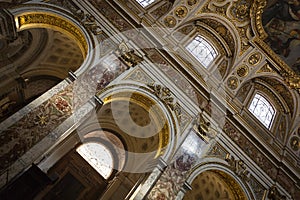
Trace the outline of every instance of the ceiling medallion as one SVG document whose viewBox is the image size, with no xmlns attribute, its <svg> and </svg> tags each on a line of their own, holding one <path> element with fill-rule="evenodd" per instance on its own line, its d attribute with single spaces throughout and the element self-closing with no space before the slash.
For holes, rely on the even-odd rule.
<svg viewBox="0 0 300 200">
<path fill-rule="evenodd" d="M 187 14 L 188 11 L 186 7 L 185 6 L 181 6 L 177 8 L 176 7 L 175 14 L 176 16 L 180 18 L 184 18 Z"/>
<path fill-rule="evenodd" d="M 294 136 L 295 137 L 292 137 L 291 141 L 290 139 L 290 144 L 291 148 L 295 151 L 298 151 L 300 147 L 300 139 L 299 138 Z"/>
<path fill-rule="evenodd" d="M 227 80 L 227 84 L 230 89 L 235 90 L 238 86 L 238 79 L 236 77 L 232 76 Z"/>
<path fill-rule="evenodd" d="M 199 0 L 187 0 L 187 4 L 190 6 L 191 6 L 195 5 L 198 1 Z"/>
<path fill-rule="evenodd" d="M 247 66 L 245 65 L 243 65 L 239 67 L 236 72 L 239 77 L 244 77 L 248 75 L 249 70 Z"/>
<path fill-rule="evenodd" d="M 177 22 L 176 23 L 176 19 L 172 16 L 167 16 L 164 20 L 165 25 L 170 28 L 171 28 L 175 27 Z"/>
<path fill-rule="evenodd" d="M 252 65 L 256 65 L 261 61 L 262 57 L 261 53 L 257 53 L 259 52 L 255 53 L 250 56 L 249 55 L 248 62 L 248 63 Z"/>
</svg>

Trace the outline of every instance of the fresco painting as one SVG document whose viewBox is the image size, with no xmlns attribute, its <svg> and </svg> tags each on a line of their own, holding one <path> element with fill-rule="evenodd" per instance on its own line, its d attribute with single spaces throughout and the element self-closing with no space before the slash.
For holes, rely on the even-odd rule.
<svg viewBox="0 0 300 200">
<path fill-rule="evenodd" d="M 281 58 L 300 76 L 300 0 L 270 0 L 264 11 L 262 20 L 266 33 L 267 31 L 268 36 L 265 41 L 268 43 L 275 53 Z"/>
</svg>

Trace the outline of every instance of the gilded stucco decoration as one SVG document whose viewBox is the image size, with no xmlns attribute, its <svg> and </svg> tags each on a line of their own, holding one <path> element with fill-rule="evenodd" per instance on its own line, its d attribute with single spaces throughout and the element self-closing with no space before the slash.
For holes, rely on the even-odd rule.
<svg viewBox="0 0 300 200">
<path fill-rule="evenodd" d="M 197 15 L 202 15 L 206 13 L 212 13 L 216 14 L 220 16 L 226 20 L 228 24 L 232 25 L 236 30 L 236 31 L 239 35 L 240 40 L 239 49 L 238 48 L 239 55 L 242 55 L 250 46 L 248 42 L 252 37 L 251 32 L 250 15 L 250 11 L 252 3 L 252 1 L 246 0 L 231 1 L 227 0 L 222 1 L 214 0 L 213 1 L 209 1 L 201 8 L 197 11 Z"/>
<path fill-rule="evenodd" d="M 179 17 L 177 18 L 182 18 L 186 17 L 187 13 L 188 13 L 188 9 L 184 6 L 180 6 L 176 8 L 175 11 L 175 16 Z"/>
<path fill-rule="evenodd" d="M 274 69 L 273 69 L 271 64 L 267 63 L 265 65 L 259 69 L 256 73 L 260 74 L 261 73 L 276 73 Z"/>
<path fill-rule="evenodd" d="M 258 62 L 260 62 L 262 58 L 262 54 L 258 52 L 251 54 L 248 59 L 248 63 L 251 65 L 255 66 L 256 65 L 260 63 Z"/>
<path fill-rule="evenodd" d="M 294 89 L 300 93 L 300 76 L 299 76 L 292 72 L 288 73 L 284 73 L 286 72 L 282 73 L 282 75 L 284 79 L 288 85 L 291 89 Z"/>
<path fill-rule="evenodd" d="M 290 145 L 293 151 L 298 151 L 300 148 L 300 138 L 296 136 L 293 136 L 290 141 Z"/>
<path fill-rule="evenodd" d="M 187 3 L 189 6 L 193 6 L 198 3 L 199 0 L 187 0 Z"/>
<path fill-rule="evenodd" d="M 37 25 L 40 27 L 56 28 L 60 30 L 65 32 L 67 34 L 72 36 L 77 42 L 77 43 L 84 55 L 87 55 L 88 49 L 87 41 L 86 40 L 84 35 L 81 30 L 73 24 L 67 20 L 59 16 L 53 14 L 43 13 L 26 13 L 22 15 L 17 17 L 18 22 L 19 30 L 23 30 L 29 28 L 31 28 Z"/>
<path fill-rule="evenodd" d="M 243 77 L 247 76 L 249 72 L 249 68 L 245 65 L 243 65 L 237 68 L 239 69 L 236 70 L 236 74 L 240 77 L 242 78 Z"/>
<path fill-rule="evenodd" d="M 251 13 L 250 11 L 252 29 L 255 35 L 259 37 L 259 38 L 263 40 L 264 39 L 268 36 L 267 35 L 264 29 L 262 22 L 262 16 L 263 10 L 267 3 L 267 0 L 254 0 L 253 5 L 252 3 Z"/>
<path fill-rule="evenodd" d="M 208 151 L 207 156 L 208 157 L 217 157 L 221 159 L 225 159 L 226 156 L 228 152 L 227 151 L 221 144 L 217 143 Z"/>
<path fill-rule="evenodd" d="M 245 182 L 248 182 L 250 178 L 250 174 L 244 162 L 244 161 L 236 159 L 232 156 L 229 154 L 227 154 L 225 160 L 226 161 L 227 161 L 231 170 Z"/>
<path fill-rule="evenodd" d="M 166 105 L 172 110 L 176 109 L 177 106 L 174 105 L 176 105 L 174 97 L 169 88 L 161 86 L 162 85 L 155 84 L 151 84 L 153 85 L 148 85 L 149 88 L 152 89 L 152 90 L 156 97 L 157 97 Z"/>
<path fill-rule="evenodd" d="M 238 79 L 234 76 L 232 76 L 228 78 L 227 83 L 227 84 L 230 89 L 234 90 L 238 87 L 239 83 Z"/>
<path fill-rule="evenodd" d="M 167 16 L 164 20 L 165 25 L 170 28 L 174 28 L 176 26 L 177 22 L 178 21 L 174 18 L 176 17 L 171 16 Z"/>
<path fill-rule="evenodd" d="M 234 199 L 244 200 L 248 199 L 247 198 L 243 190 L 237 181 L 232 177 L 225 172 L 218 170 L 212 170 L 216 173 L 222 178 L 223 178 L 231 189 L 232 193 L 233 191 Z"/>
<path fill-rule="evenodd" d="M 130 49 L 123 41 L 119 46 L 116 52 L 116 53 L 119 57 L 120 60 L 125 63 L 128 67 L 128 68 L 133 67 L 134 67 L 143 61 L 143 58 L 135 53 L 133 49 Z"/>
<path fill-rule="evenodd" d="M 200 113 L 197 118 L 195 124 L 193 126 L 194 131 L 207 143 L 208 143 L 217 136 L 217 130 L 216 130 L 213 128 L 208 120 L 204 119 L 203 115 Z"/>
<path fill-rule="evenodd" d="M 101 27 L 97 25 L 97 23 L 95 17 L 89 14 L 85 14 L 81 9 L 80 11 L 76 13 L 78 18 L 80 22 L 86 29 L 90 31 L 95 35 L 99 35 L 103 33 Z"/>
<path fill-rule="evenodd" d="M 240 21 L 244 21 L 248 19 L 249 18 L 250 6 L 250 2 L 249 2 L 245 0 L 240 0 L 238 1 L 233 3 L 233 7 L 231 9 L 231 13 L 234 17 Z"/>
</svg>

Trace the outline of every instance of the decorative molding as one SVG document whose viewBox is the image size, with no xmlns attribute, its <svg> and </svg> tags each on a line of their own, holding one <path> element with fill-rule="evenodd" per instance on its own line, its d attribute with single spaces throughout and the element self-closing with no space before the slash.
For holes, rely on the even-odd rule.
<svg viewBox="0 0 300 200">
<path fill-rule="evenodd" d="M 90 15 L 91 14 L 86 14 L 81 10 L 79 10 L 76 14 L 78 15 L 76 15 L 80 22 L 87 30 L 91 32 L 95 35 L 99 35 L 103 33 L 100 26 L 98 26 L 94 16 Z"/>
<path fill-rule="evenodd" d="M 267 5 L 267 0 L 254 0 L 254 1 L 251 8 L 250 14 L 251 18 L 252 30 L 253 30 L 255 35 L 256 35 L 262 40 L 264 40 L 267 36 L 267 34 L 264 29 L 262 22 L 262 15 L 264 7 Z"/>
<path fill-rule="evenodd" d="M 250 179 L 250 175 L 249 171 L 248 171 L 246 166 L 242 160 L 238 160 L 234 158 L 234 157 L 229 154 L 227 154 L 225 160 L 226 161 L 227 161 L 229 165 L 231 170 L 237 175 L 245 182 L 248 182 Z"/>
<path fill-rule="evenodd" d="M 159 98 L 164 104 L 168 106 L 171 110 L 175 111 L 179 114 L 180 114 L 180 110 L 178 106 L 179 105 L 175 103 L 174 97 L 171 92 L 169 88 L 161 86 L 161 85 L 156 84 L 152 84 L 147 86 L 154 92 L 155 96 Z"/>
</svg>

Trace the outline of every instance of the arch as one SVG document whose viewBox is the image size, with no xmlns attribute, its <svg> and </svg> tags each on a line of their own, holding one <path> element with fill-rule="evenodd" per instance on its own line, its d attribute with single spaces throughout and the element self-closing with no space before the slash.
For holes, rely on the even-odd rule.
<svg viewBox="0 0 300 200">
<path fill-rule="evenodd" d="M 159 147 L 154 155 L 156 159 L 158 156 L 162 158 L 166 161 L 168 161 L 174 153 L 178 137 L 177 130 L 179 130 L 179 125 L 176 117 L 174 113 L 159 100 L 149 89 L 139 85 L 130 84 L 122 84 L 114 85 L 109 87 L 104 91 L 100 94 L 98 94 L 101 99 L 104 99 L 104 104 L 112 103 L 124 100 L 128 102 L 126 106 L 130 107 L 131 103 L 136 104 L 140 106 L 148 112 L 150 117 L 152 117 L 149 123 L 144 127 L 135 127 L 137 128 L 141 128 L 141 131 L 145 130 L 149 127 L 152 125 L 157 126 L 156 130 L 159 136 Z M 128 134 L 128 130 L 125 126 L 124 130 Z M 128 120 L 135 123 L 132 119 Z M 117 115 L 117 109 L 116 112 Z"/>
<path fill-rule="evenodd" d="M 93 142 L 88 142 L 79 146 L 76 150 L 98 173 L 106 179 L 108 179 L 111 175 L 113 171 L 113 166 L 115 161 L 112 154 L 111 150 L 105 145 L 101 143 Z"/>
<path fill-rule="evenodd" d="M 231 190 L 235 190 L 234 194 L 233 194 L 235 198 L 233 199 L 255 199 L 253 193 L 247 184 L 246 184 L 230 170 L 227 166 L 226 162 L 223 160 L 216 158 L 212 160 L 211 158 L 205 158 L 199 165 L 195 166 L 188 178 L 186 182 L 192 185 L 192 182 L 200 175 L 206 172 L 213 173 L 218 177 L 224 180 L 225 178 L 229 181 L 232 186 L 228 186 Z"/>
<path fill-rule="evenodd" d="M 202 23 L 209 28 L 212 33 L 216 36 L 219 42 L 223 47 L 226 51 L 227 55 L 233 59 L 236 57 L 240 49 L 240 45 L 239 44 L 241 43 L 240 38 L 238 32 L 235 27 L 232 23 L 222 18 L 216 14 L 212 13 L 205 13 L 205 16 L 204 14 L 200 14 L 192 18 L 187 22 L 184 25 L 191 23 L 195 24 L 195 22 L 200 23 L 199 26 Z M 177 28 L 178 31 L 178 28 L 182 27 L 183 25 Z"/>
<path fill-rule="evenodd" d="M 79 46 L 84 57 L 84 61 L 78 69 L 74 73 L 78 76 L 87 70 L 91 65 L 97 53 L 97 48 L 94 48 L 95 38 L 90 35 L 87 31 L 76 19 L 76 18 L 63 10 L 58 8 L 51 5 L 44 6 L 25 4 L 19 7 L 13 8 L 10 10 L 15 19 L 17 30 L 17 32 L 34 28 L 46 28 L 59 31 L 65 34 L 76 41 L 77 45 Z"/>
</svg>

